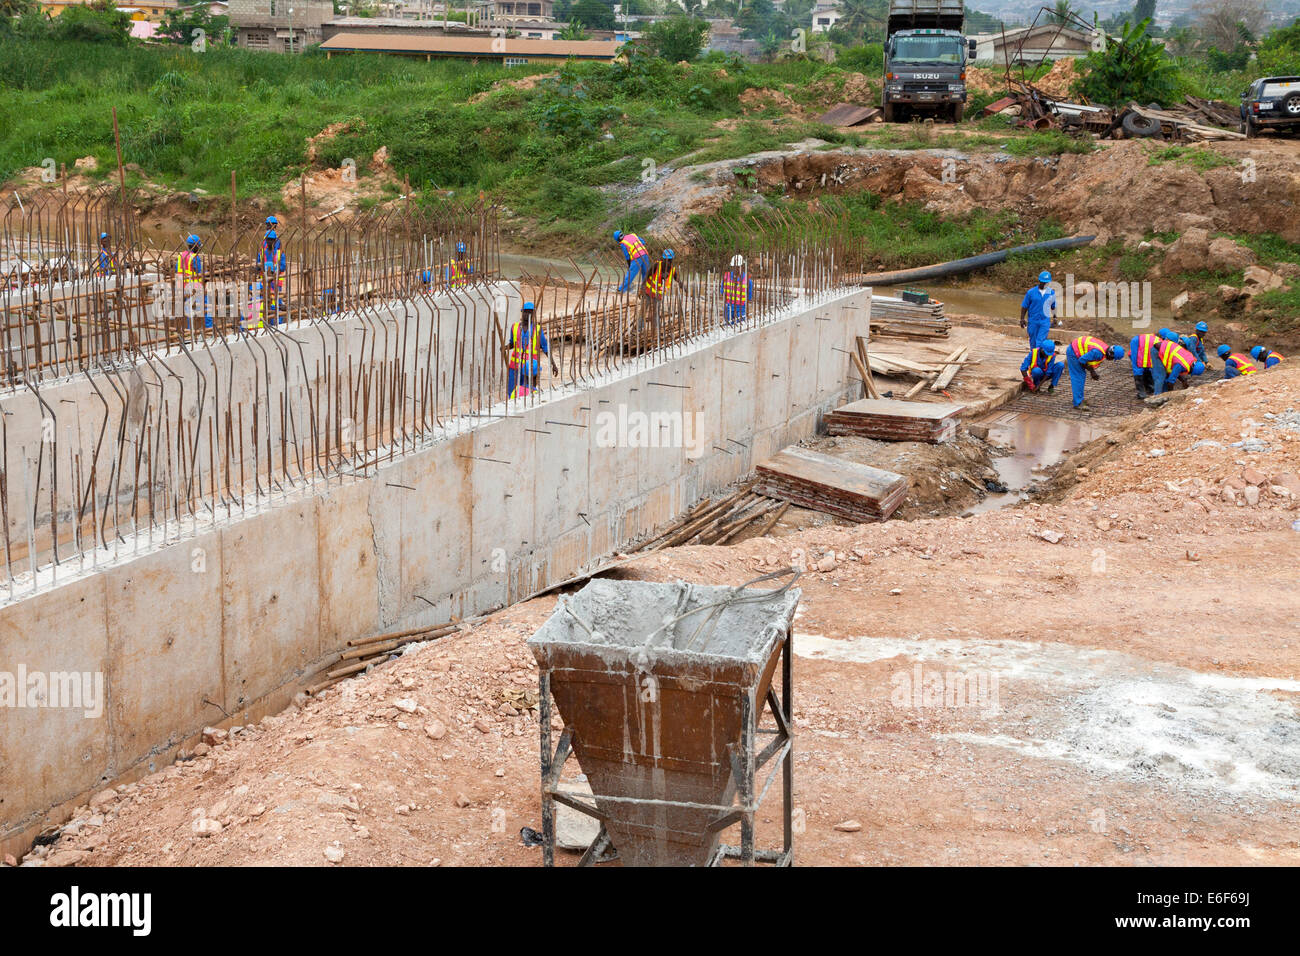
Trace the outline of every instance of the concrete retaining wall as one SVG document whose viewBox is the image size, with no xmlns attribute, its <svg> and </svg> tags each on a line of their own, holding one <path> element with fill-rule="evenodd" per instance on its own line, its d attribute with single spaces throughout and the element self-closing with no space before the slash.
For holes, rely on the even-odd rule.
<svg viewBox="0 0 1300 956">
<path fill-rule="evenodd" d="M 484 418 L 370 473 L 292 497 L 257 514 L 174 542 L 0 607 L 0 674 L 74 672 L 102 673 L 106 698 L 101 716 L 87 717 L 79 708 L 13 707 L 0 712 L 0 841 L 14 846 L 90 790 L 160 768 L 206 723 L 241 723 L 283 705 L 304 677 L 350 638 L 487 611 L 568 578 L 745 474 L 774 451 L 813 433 L 823 412 L 860 394 L 847 354 L 855 335 L 866 334 L 871 290 L 862 288 L 790 312 L 760 328 L 696 342 L 672 358 L 554 395 L 529 408 L 493 408 L 507 417 Z"/>
</svg>

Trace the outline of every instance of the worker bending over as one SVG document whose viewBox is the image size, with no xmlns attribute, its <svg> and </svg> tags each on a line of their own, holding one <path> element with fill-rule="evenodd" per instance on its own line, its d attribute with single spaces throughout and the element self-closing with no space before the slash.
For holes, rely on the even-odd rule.
<svg viewBox="0 0 1300 956">
<path fill-rule="evenodd" d="M 1019 323 L 1021 328 L 1027 328 L 1030 348 L 1040 347 L 1042 342 L 1049 334 L 1056 305 L 1055 292 L 1046 286 L 1052 279 L 1051 273 L 1045 270 L 1038 275 L 1038 285 L 1027 290 L 1022 300 Z"/>
<path fill-rule="evenodd" d="M 1073 340 L 1067 350 L 1067 367 L 1070 377 L 1073 407 L 1085 409 L 1089 408 L 1084 399 L 1085 374 L 1096 380 L 1101 380 L 1096 368 L 1106 359 L 1116 360 L 1124 358 L 1124 349 L 1119 345 L 1108 346 L 1102 340 L 1090 335 L 1082 335 Z"/>
<path fill-rule="evenodd" d="M 1251 349 L 1251 356 L 1262 368 L 1266 370 L 1273 367 L 1283 361 L 1284 357 L 1279 353 L 1270 349 L 1265 346 L 1256 346 Z"/>
<path fill-rule="evenodd" d="M 754 283 L 748 275 L 744 257 L 738 254 L 730 260 L 730 269 L 722 276 L 721 289 L 724 301 L 724 324 L 730 325 L 743 321 L 746 317 L 748 303 L 753 297 Z"/>
<path fill-rule="evenodd" d="M 1224 362 L 1224 380 L 1231 379 L 1239 376 L 1252 375 L 1261 369 L 1249 358 L 1238 353 L 1233 353 L 1229 345 L 1223 344 L 1218 347 L 1217 354 Z"/>
<path fill-rule="evenodd" d="M 649 322 L 653 330 L 658 331 L 661 306 L 671 290 L 672 281 L 675 275 L 674 251 L 670 248 L 663 250 L 661 258 L 650 271 L 643 288 L 641 315 L 642 328 Z"/>
<path fill-rule="evenodd" d="M 1184 343 L 1196 356 L 1203 363 L 1209 364 L 1204 343 L 1204 337 L 1208 332 L 1207 322 L 1201 321 L 1195 324 L 1193 332 L 1188 337 L 1191 343 Z"/>
<path fill-rule="evenodd" d="M 558 375 L 560 369 L 549 352 L 549 343 L 535 316 L 535 307 L 532 301 L 523 302 L 521 318 L 512 325 L 507 348 L 507 389 L 509 398 L 523 397 L 537 390 L 540 376 L 540 357 L 544 354 L 548 357 L 553 375 Z"/>
<path fill-rule="evenodd" d="M 617 229 L 613 235 L 628 265 L 627 273 L 617 289 L 620 293 L 635 290 L 634 278 L 642 282 L 646 279 L 649 268 L 649 254 L 644 242 L 635 234 L 625 234 Z"/>
<path fill-rule="evenodd" d="M 1040 347 L 1031 348 L 1021 365 L 1022 379 L 1029 391 L 1036 392 L 1044 380 L 1048 381 L 1047 393 L 1052 394 L 1065 370 L 1065 364 L 1054 357 L 1055 342 L 1049 339 L 1043 341 Z"/>
<path fill-rule="evenodd" d="M 1184 389 L 1190 386 L 1190 375 L 1201 375 L 1205 369 L 1204 364 L 1196 359 L 1195 355 L 1180 344 L 1170 341 L 1163 341 L 1157 349 L 1158 363 L 1164 374 L 1164 380 L 1156 386 L 1155 395 L 1172 389 L 1172 383 L 1176 381 Z"/>
<path fill-rule="evenodd" d="M 1137 398 L 1142 401 L 1148 394 L 1157 394 L 1162 390 L 1165 376 L 1163 367 L 1157 357 L 1157 351 L 1162 341 L 1156 334 L 1144 333 L 1133 337 L 1130 341 L 1129 350 Z"/>
</svg>

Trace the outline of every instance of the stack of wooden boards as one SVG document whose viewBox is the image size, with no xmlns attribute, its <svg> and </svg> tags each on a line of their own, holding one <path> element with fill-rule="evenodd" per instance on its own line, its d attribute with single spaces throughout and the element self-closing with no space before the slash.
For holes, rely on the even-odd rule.
<svg viewBox="0 0 1300 956">
<path fill-rule="evenodd" d="M 742 532 L 752 527 L 758 536 L 765 535 L 785 513 L 790 506 L 788 502 L 774 501 L 755 492 L 755 481 L 750 480 L 730 495 L 720 500 L 704 499 L 665 530 L 636 549 L 637 553 L 656 551 L 662 548 L 699 544 L 726 544 Z"/>
<path fill-rule="evenodd" d="M 909 488 L 909 481 L 903 476 L 867 465 L 844 460 L 796 446 L 786 448 L 757 467 L 758 479 L 757 492 L 857 522 L 880 521 L 887 519 L 901 504 Z"/>
<path fill-rule="evenodd" d="M 958 418 L 963 409 L 963 405 L 883 399 L 864 399 L 839 408 L 828 414 L 825 419 L 829 434 L 833 436 L 856 436 L 888 441 L 915 441 L 935 443 L 946 441 L 956 434 Z"/>
<path fill-rule="evenodd" d="M 922 304 L 912 303 L 896 297 L 873 295 L 871 302 L 871 330 L 873 335 L 913 338 L 940 338 L 948 336 L 951 323 L 945 316 L 942 302 L 935 300 Z"/>
<path fill-rule="evenodd" d="M 969 347 L 962 347 L 954 350 L 941 360 L 923 362 L 873 350 L 867 358 L 870 374 L 891 377 L 899 377 L 919 380 L 903 397 L 908 400 L 928 386 L 930 391 L 937 392 L 947 387 L 968 359 Z"/>
</svg>

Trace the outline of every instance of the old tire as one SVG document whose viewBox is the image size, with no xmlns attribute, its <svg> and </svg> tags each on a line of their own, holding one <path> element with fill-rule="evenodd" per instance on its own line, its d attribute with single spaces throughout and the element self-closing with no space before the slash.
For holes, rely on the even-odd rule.
<svg viewBox="0 0 1300 956">
<path fill-rule="evenodd" d="M 1121 125 L 1126 134 L 1134 138 L 1154 138 L 1162 135 L 1161 124 L 1159 120 L 1130 112 L 1123 117 Z"/>
</svg>

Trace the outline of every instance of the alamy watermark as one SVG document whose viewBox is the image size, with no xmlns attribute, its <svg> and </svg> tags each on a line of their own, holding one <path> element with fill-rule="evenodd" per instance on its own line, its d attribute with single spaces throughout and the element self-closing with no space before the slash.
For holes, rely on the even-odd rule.
<svg viewBox="0 0 1300 956">
<path fill-rule="evenodd" d="M 688 458 L 700 458 L 708 443 L 708 439 L 702 432 L 697 414 L 673 411 L 649 412 L 629 409 L 626 404 L 620 403 L 615 409 L 600 411 L 595 418 L 595 441 L 598 448 L 684 448 Z"/>
<path fill-rule="evenodd" d="M 911 670 L 897 671 L 891 677 L 892 690 L 889 699 L 896 708 L 963 708 L 978 709 L 988 714 L 1000 713 L 999 685 L 998 674 L 987 671 L 956 672 L 952 671 L 925 671 L 920 663 L 915 663 Z"/>
<path fill-rule="evenodd" d="M 102 672 L 30 671 L 20 662 L 16 672 L 0 671 L 0 707 L 19 709 L 81 709 L 86 718 L 98 718 L 103 715 L 104 695 L 104 676 Z"/>
<path fill-rule="evenodd" d="M 1046 285 L 1055 295 L 1057 315 L 1063 318 L 1129 319 L 1134 329 L 1149 327 L 1152 316 L 1152 289 L 1150 281 L 1132 282 L 1112 281 L 1092 282 L 1088 281 L 1076 282 L 1074 274 L 1066 274 L 1064 283 L 1053 281 Z"/>
</svg>

